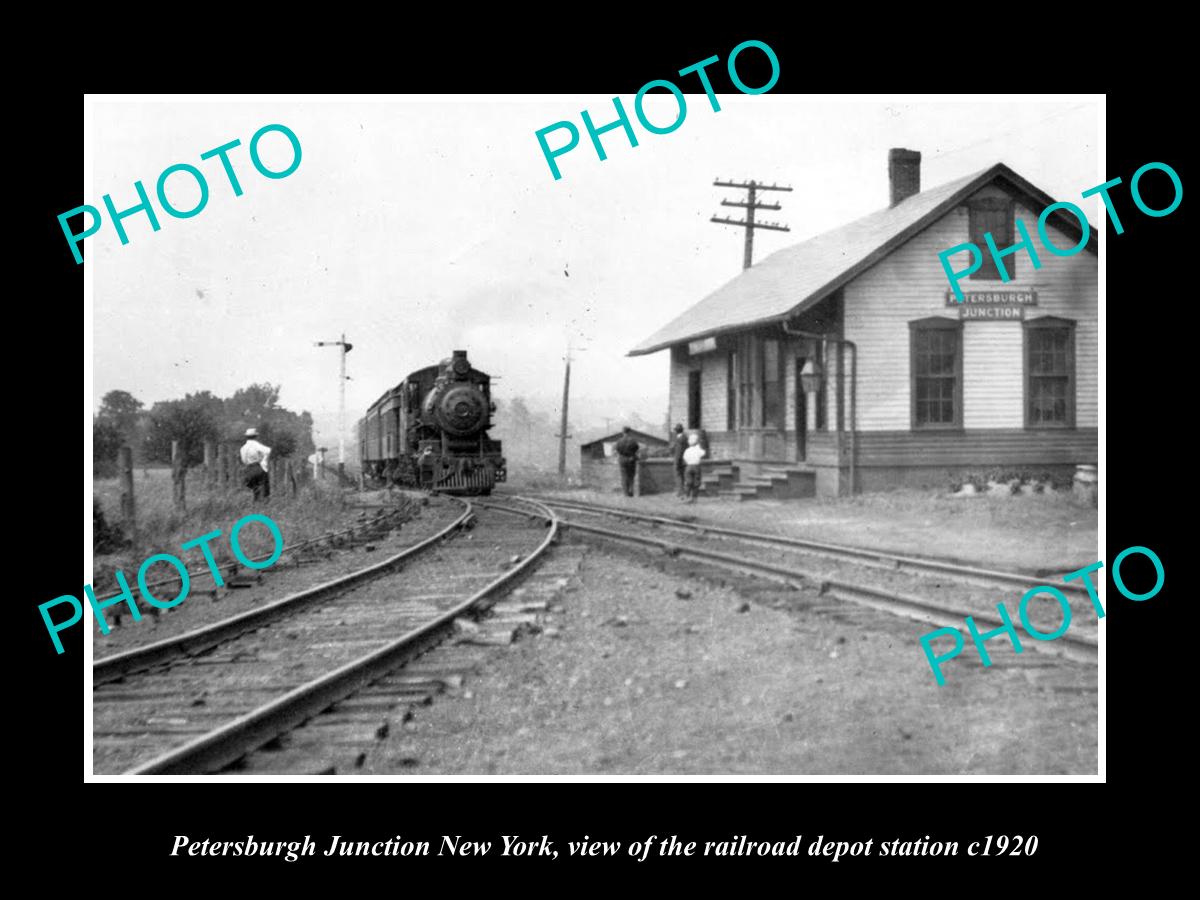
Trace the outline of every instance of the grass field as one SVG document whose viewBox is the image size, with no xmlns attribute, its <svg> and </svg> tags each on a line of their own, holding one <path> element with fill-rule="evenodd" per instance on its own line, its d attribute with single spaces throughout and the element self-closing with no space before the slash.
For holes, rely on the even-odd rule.
<svg viewBox="0 0 1200 900">
<path fill-rule="evenodd" d="M 93 584 L 117 586 L 111 575 L 115 569 L 122 569 L 131 582 L 143 560 L 154 553 L 168 553 L 183 559 L 191 569 L 205 566 L 200 548 L 181 551 L 182 544 L 218 529 L 222 536 L 209 543 L 217 562 L 234 560 L 228 537 L 233 524 L 248 513 L 260 513 L 272 519 L 279 527 L 287 545 L 336 529 L 352 515 L 335 480 L 303 484 L 296 496 L 288 496 L 281 485 L 275 485 L 270 500 L 255 502 L 249 490 L 241 487 L 232 490 L 210 489 L 204 486 L 202 472 L 196 469 L 188 479 L 185 511 L 175 511 L 172 502 L 172 486 L 169 469 L 135 468 L 134 489 L 137 530 L 136 539 L 115 552 L 95 556 Z M 93 490 L 94 500 L 110 526 L 122 524 L 118 479 L 96 479 Z M 239 532 L 239 545 L 247 556 L 269 553 L 274 545 L 268 529 L 255 523 Z M 161 563 L 154 575 L 166 575 L 170 566 Z"/>
</svg>

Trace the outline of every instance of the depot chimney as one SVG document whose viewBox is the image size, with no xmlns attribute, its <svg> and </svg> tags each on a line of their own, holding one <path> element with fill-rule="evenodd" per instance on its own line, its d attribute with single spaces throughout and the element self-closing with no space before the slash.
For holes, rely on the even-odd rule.
<svg viewBox="0 0 1200 900">
<path fill-rule="evenodd" d="M 890 190 L 890 206 L 894 207 L 906 199 L 920 192 L 920 170 L 921 152 L 902 148 L 893 148 L 889 150 L 888 159 Z"/>
</svg>

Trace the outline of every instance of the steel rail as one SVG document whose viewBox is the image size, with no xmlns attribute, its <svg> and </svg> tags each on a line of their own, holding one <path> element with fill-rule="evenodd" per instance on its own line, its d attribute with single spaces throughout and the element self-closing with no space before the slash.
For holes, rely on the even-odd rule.
<svg viewBox="0 0 1200 900">
<path fill-rule="evenodd" d="M 932 572 L 963 578 L 1027 587 L 1044 583 L 1044 578 L 1034 575 L 994 570 L 960 564 L 924 557 L 917 557 L 847 545 L 834 544 L 789 536 L 766 534 L 662 516 L 634 512 L 601 505 L 539 497 L 540 502 L 553 507 L 654 523 L 697 533 L 727 536 L 753 542 L 794 548 L 832 556 L 840 556 L 877 563 L 893 569 L 907 569 L 919 572 Z M 1088 594 L 1086 586 L 1075 582 L 1064 582 L 1053 586 L 1066 593 Z M 523 499 L 517 495 L 512 499 Z"/>
<path fill-rule="evenodd" d="M 101 684 L 132 672 L 152 667 L 182 656 L 191 656 L 259 627 L 281 614 L 299 609 L 317 600 L 322 600 L 363 583 L 404 561 L 430 548 L 466 524 L 474 512 L 468 502 L 452 498 L 464 505 L 463 511 L 455 520 L 432 536 L 380 562 L 305 590 L 284 597 L 271 603 L 163 640 L 93 660 L 92 667 L 93 685 Z"/>
<path fill-rule="evenodd" d="M 454 620 L 515 579 L 536 561 L 558 537 L 559 520 L 552 510 L 542 505 L 542 512 L 523 514 L 547 520 L 548 533 L 538 546 L 519 563 L 465 600 L 385 646 L 291 691 L 254 710 L 124 773 L 128 775 L 179 774 L 214 771 L 231 763 L 277 736 L 299 725 L 328 707 L 381 677 L 438 643 L 453 626 Z"/>
<path fill-rule="evenodd" d="M 626 534 L 562 518 L 558 520 L 564 528 L 613 540 L 658 548 L 671 557 L 689 557 L 744 573 L 767 577 L 793 587 L 816 587 L 820 594 L 921 620 L 953 627 L 961 623 L 966 615 L 984 624 L 1000 626 L 1006 624 L 997 616 L 930 602 L 920 598 L 834 579 L 802 570 L 705 549 L 683 546 L 649 536 Z M 1054 641 L 1055 645 L 1067 645 L 1087 660 L 1097 659 L 1098 645 L 1096 641 L 1067 632 Z M 524 510 L 492 505 L 497 509 L 520 515 L 533 515 Z M 518 498 L 525 502 L 532 502 L 527 498 Z M 1047 642 L 1035 642 L 1039 647 Z"/>
</svg>

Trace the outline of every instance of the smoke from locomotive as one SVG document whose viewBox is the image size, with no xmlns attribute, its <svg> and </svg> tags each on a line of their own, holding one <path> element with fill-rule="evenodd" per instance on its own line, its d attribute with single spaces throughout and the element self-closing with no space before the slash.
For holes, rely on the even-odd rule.
<svg viewBox="0 0 1200 900">
<path fill-rule="evenodd" d="M 507 480 L 501 442 L 488 439 L 487 433 L 495 407 L 490 396 L 490 376 L 472 367 L 464 350 L 454 350 L 451 357 L 434 366 L 415 371 L 376 401 L 358 423 L 359 453 L 363 472 L 378 481 L 450 493 L 489 494 L 495 483 Z"/>
</svg>

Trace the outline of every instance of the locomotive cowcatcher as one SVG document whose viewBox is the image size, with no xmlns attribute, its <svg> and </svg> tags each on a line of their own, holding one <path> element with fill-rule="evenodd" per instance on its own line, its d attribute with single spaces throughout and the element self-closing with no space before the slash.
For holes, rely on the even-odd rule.
<svg viewBox="0 0 1200 900">
<path fill-rule="evenodd" d="M 454 350 L 451 357 L 429 367 L 412 372 L 402 382 L 379 398 L 358 423 L 359 454 L 363 473 L 385 483 L 459 494 L 489 494 L 496 483 L 506 481 L 505 461 L 501 453 L 501 442 L 488 439 L 487 433 L 495 407 L 490 396 L 490 376 L 472 367 L 464 350 Z"/>
</svg>

